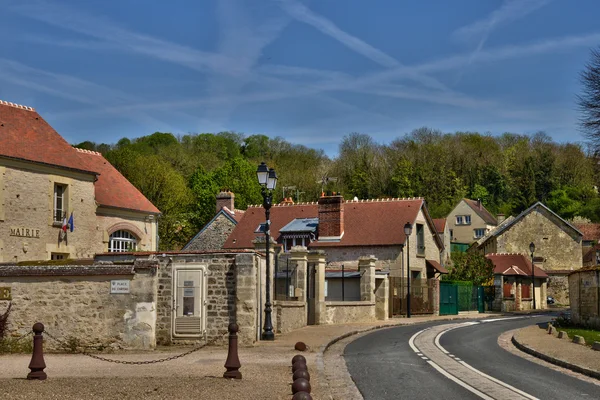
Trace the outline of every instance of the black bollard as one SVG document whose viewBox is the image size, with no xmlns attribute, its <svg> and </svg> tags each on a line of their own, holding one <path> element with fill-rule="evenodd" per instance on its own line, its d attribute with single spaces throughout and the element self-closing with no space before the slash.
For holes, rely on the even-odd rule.
<svg viewBox="0 0 600 400">
<path fill-rule="evenodd" d="M 224 378 L 238 379 L 242 379 L 242 375 L 239 370 L 241 366 L 238 355 L 238 342 L 237 333 L 239 329 L 238 325 L 235 323 L 230 323 L 228 327 L 229 335 L 229 343 L 228 354 L 225 365 L 224 365 L 227 370 L 223 375 Z"/>
<path fill-rule="evenodd" d="M 310 375 L 308 371 L 306 370 L 298 369 L 300 370 L 296 370 L 293 374 L 292 379 L 294 381 L 301 378 L 305 379 L 308 381 L 310 381 Z"/>
<path fill-rule="evenodd" d="M 300 361 L 304 361 L 302 362 L 306 363 L 306 359 L 303 355 L 297 354 L 292 359 L 292 366 L 295 362 Z"/>
<path fill-rule="evenodd" d="M 310 394 L 311 392 L 311 387 L 310 383 L 306 379 L 300 378 L 296 380 L 295 380 L 292 385 L 292 393 L 295 394 L 299 392 L 305 392 Z"/>
<path fill-rule="evenodd" d="M 33 338 L 33 351 L 31 361 L 28 368 L 32 371 L 27 375 L 27 380 L 43 380 L 47 379 L 47 374 L 43 371 L 46 367 L 43 354 L 43 339 L 44 325 L 39 322 L 34 324 L 32 329 L 35 334 Z"/>
<path fill-rule="evenodd" d="M 292 373 L 296 372 L 296 371 L 301 369 L 304 370 L 308 370 L 306 363 L 301 360 L 297 360 L 292 366 Z"/>
<path fill-rule="evenodd" d="M 296 392 L 293 396 L 292 400 L 312 400 L 312 398 L 310 394 L 306 392 Z"/>
</svg>

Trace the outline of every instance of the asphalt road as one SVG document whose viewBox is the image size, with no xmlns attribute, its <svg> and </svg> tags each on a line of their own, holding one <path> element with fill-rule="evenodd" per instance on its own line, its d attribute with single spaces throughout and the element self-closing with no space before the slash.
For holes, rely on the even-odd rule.
<svg viewBox="0 0 600 400">
<path fill-rule="evenodd" d="M 346 347 L 344 355 L 349 372 L 365 399 L 379 400 L 405 398 L 416 399 L 479 399 L 480 397 L 442 375 L 411 349 L 408 343 L 410 338 L 416 333 L 428 327 L 443 325 L 440 323 L 430 323 L 398 327 L 378 331 L 362 337 L 351 343 Z M 531 362 L 506 351 L 497 344 L 498 336 L 505 331 L 548 321 L 550 316 L 530 318 L 501 320 L 463 327 L 446 332 L 441 336 L 440 345 L 450 352 L 475 368 L 518 389 L 540 399 L 600 399 L 600 387 Z M 461 323 L 455 321 L 451 321 L 443 324 Z"/>
</svg>

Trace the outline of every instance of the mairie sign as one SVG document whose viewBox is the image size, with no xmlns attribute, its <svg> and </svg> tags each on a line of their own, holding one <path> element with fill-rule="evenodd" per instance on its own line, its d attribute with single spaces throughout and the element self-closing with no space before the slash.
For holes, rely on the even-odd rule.
<svg viewBox="0 0 600 400">
<path fill-rule="evenodd" d="M 40 229 L 33 228 L 17 227 L 10 227 L 10 236 L 24 237 L 33 238 L 39 238 L 40 236 Z"/>
</svg>

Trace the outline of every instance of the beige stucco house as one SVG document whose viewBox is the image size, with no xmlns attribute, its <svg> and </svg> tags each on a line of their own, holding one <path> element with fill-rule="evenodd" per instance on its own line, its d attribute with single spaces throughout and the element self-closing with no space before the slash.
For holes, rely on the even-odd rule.
<svg viewBox="0 0 600 400">
<path fill-rule="evenodd" d="M 463 245 L 464 249 L 474 242 L 483 237 L 491 230 L 498 225 L 498 221 L 483 205 L 480 200 L 474 200 L 463 198 L 449 214 L 446 218 L 452 244 Z"/>
<path fill-rule="evenodd" d="M 470 251 L 478 251 L 483 254 L 498 253 L 515 253 L 531 257 L 529 247 L 532 242 L 535 246 L 535 251 L 533 255 L 535 264 L 547 273 L 549 277 L 548 286 L 548 295 L 555 297 L 557 303 L 568 304 L 568 288 L 567 273 L 582 267 L 582 233 L 543 204 L 538 202 L 517 216 L 508 218 L 471 247 Z"/>
<path fill-rule="evenodd" d="M 33 108 L 0 101 L 0 262 L 15 262 L 35 260 L 54 260 L 74 258 L 91 258 L 95 253 L 129 251 L 134 250 L 157 251 L 157 218 L 161 212 L 147 199 L 99 153 L 72 148 Z"/>
<path fill-rule="evenodd" d="M 441 258 L 442 265 L 446 266 L 450 265 L 451 261 L 451 242 L 450 231 L 446 219 L 442 218 L 438 219 L 433 220 L 438 234 L 442 240 L 444 245 L 444 250 L 442 251 Z"/>
</svg>

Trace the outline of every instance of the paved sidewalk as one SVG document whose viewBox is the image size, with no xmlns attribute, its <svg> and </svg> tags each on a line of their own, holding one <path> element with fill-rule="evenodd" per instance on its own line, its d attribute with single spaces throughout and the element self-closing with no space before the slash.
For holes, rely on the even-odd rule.
<svg viewBox="0 0 600 400">
<path fill-rule="evenodd" d="M 310 347 L 304 354 L 307 359 L 314 399 L 331 399 L 332 395 L 326 377 L 322 351 L 341 337 L 382 327 L 455 319 L 492 317 L 500 314 L 467 314 L 457 316 L 398 318 L 371 323 L 308 326 L 283 335 L 277 335 L 275 342 L 259 342 L 253 347 L 239 348 L 239 355 L 243 377 L 241 381 L 223 379 L 224 365 L 227 354 L 227 348 L 208 347 L 185 357 L 164 363 L 141 365 L 125 365 L 99 361 L 84 355 L 56 354 L 45 354 L 48 380 L 41 382 L 25 381 L 31 355 L 0 355 L 0 398 L 23 399 L 32 397 L 62 399 L 103 399 L 144 397 L 150 399 L 187 399 L 191 397 L 203 399 L 282 399 L 291 398 L 291 358 L 299 352 L 294 350 L 294 344 L 300 340 Z M 152 360 L 182 353 L 185 348 L 176 347 L 148 353 L 122 353 L 106 355 L 107 358 L 131 361 Z"/>
<path fill-rule="evenodd" d="M 547 324 L 541 324 L 528 327 L 518 330 L 514 335 L 514 341 L 528 349 L 534 355 L 547 361 L 572 370 L 600 379 L 600 352 L 592 350 L 590 347 L 573 343 L 572 338 L 566 339 L 558 339 L 557 334 L 548 334 L 546 328 Z"/>
</svg>

